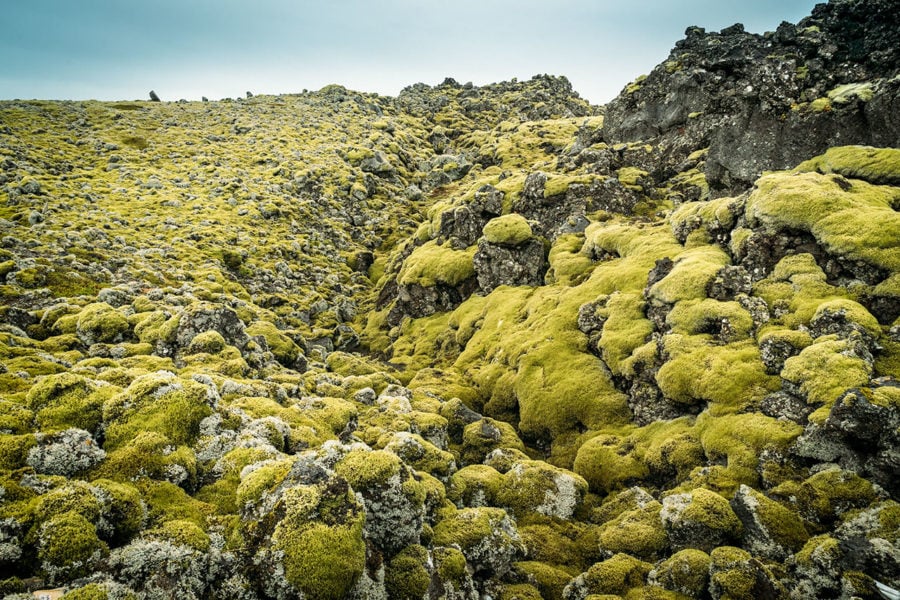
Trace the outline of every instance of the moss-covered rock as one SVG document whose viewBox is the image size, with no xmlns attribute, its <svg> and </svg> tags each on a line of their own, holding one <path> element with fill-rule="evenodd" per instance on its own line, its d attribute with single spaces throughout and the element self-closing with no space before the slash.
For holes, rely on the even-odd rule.
<svg viewBox="0 0 900 600">
<path fill-rule="evenodd" d="M 707 552 L 716 547 L 738 539 L 742 529 L 741 521 L 737 517 L 726 499 L 719 494 L 700 488 L 688 493 L 671 495 L 664 498 L 660 517 L 674 549 L 679 550 L 689 548 L 698 549 Z"/>
</svg>

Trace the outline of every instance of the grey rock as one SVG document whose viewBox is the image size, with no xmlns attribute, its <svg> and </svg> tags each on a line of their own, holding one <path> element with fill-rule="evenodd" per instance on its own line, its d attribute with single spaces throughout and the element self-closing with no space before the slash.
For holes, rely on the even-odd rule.
<svg viewBox="0 0 900 600">
<path fill-rule="evenodd" d="M 543 284 L 548 265 L 545 257 L 544 244 L 538 239 L 530 239 L 518 246 L 511 247 L 488 242 L 482 238 L 478 243 L 478 249 L 474 257 L 474 266 L 479 287 L 485 293 L 489 293 L 501 285 L 520 286 L 538 286 Z"/>
</svg>

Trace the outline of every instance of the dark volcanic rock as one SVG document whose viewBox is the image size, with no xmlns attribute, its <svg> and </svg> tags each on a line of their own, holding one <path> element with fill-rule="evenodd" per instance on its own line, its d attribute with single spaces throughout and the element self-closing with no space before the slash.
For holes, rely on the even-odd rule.
<svg viewBox="0 0 900 600">
<path fill-rule="evenodd" d="M 474 264 L 479 286 L 486 294 L 502 285 L 519 286 L 519 285 L 532 286 L 542 285 L 547 268 L 543 243 L 538 239 L 532 238 L 517 246 L 509 246 L 491 243 L 483 239 L 479 241 L 477 251 L 474 257 Z"/>
<path fill-rule="evenodd" d="M 692 26 L 670 55 L 645 78 L 634 83 L 609 105 L 603 134 L 608 143 L 655 139 L 671 149 L 667 162 L 682 160 L 691 150 L 710 146 L 705 175 L 714 189 L 744 189 L 764 170 L 787 168 L 838 144 L 895 145 L 900 137 L 900 82 L 893 80 L 900 58 L 892 32 L 897 28 L 897 5 L 892 0 L 842 0 L 818 5 L 811 16 L 796 25 L 784 23 L 774 32 L 758 35 L 746 32 L 738 25 L 713 34 Z M 859 88 L 840 88 L 847 84 L 861 84 Z"/>
</svg>

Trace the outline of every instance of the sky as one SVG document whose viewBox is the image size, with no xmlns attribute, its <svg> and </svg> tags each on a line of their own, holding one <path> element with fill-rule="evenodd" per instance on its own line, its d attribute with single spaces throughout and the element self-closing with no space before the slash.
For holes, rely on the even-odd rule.
<svg viewBox="0 0 900 600">
<path fill-rule="evenodd" d="M 447 77 L 477 85 L 546 73 L 567 76 L 581 96 L 598 105 L 613 99 L 627 83 L 665 59 L 690 24 L 716 31 L 738 22 L 755 33 L 774 30 L 782 20 L 795 23 L 810 13 L 815 0 L 366 0 L 4 0 L 4 30 L 0 38 L 0 99 L 39 99 L 108 100 L 147 99 L 151 88 L 164 100 L 237 97 L 248 91 L 258 94 L 295 93 L 337 83 L 356 90 L 395 96 L 405 86 L 419 82 L 435 85 Z"/>
</svg>

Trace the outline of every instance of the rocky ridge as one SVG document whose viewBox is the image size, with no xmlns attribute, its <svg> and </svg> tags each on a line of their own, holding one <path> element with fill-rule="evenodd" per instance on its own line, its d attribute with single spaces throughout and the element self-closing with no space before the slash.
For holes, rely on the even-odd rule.
<svg viewBox="0 0 900 600">
<path fill-rule="evenodd" d="M 447 79 L 439 86 L 413 85 L 393 99 L 333 87 L 298 95 L 203 103 L 0 102 L 0 322 L 0 591 L 14 599 L 44 587 L 63 587 L 67 598 L 630 598 L 878 598 L 874 580 L 900 588 L 900 438 L 900 136 L 891 127 L 900 71 L 892 2 L 839 0 L 817 7 L 810 18 L 759 37 L 735 27 L 710 35 L 691 27 L 668 60 L 602 110 L 581 101 L 564 78 L 550 77 L 478 87 Z"/>
</svg>

